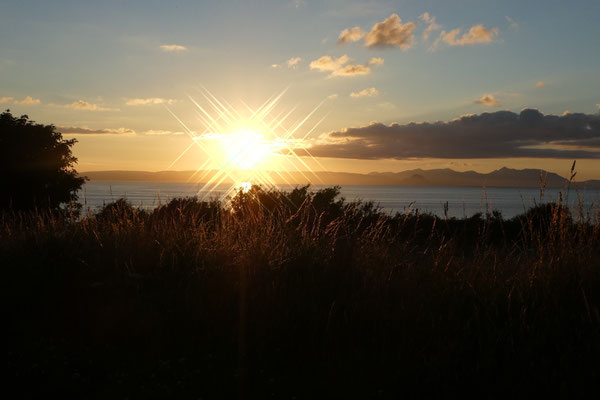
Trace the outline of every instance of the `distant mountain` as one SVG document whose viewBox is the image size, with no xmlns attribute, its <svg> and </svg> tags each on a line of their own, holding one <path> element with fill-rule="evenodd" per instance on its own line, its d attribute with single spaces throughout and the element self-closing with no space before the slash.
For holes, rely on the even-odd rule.
<svg viewBox="0 0 600 400">
<path fill-rule="evenodd" d="M 568 180 L 555 173 L 533 169 L 516 170 L 505 167 L 488 173 L 480 173 L 473 171 L 460 172 L 449 169 L 435 169 L 429 170 L 415 169 L 395 173 L 391 172 L 374 172 L 367 174 L 319 171 L 314 173 L 308 172 L 295 172 L 276 174 L 271 174 L 276 183 L 307 184 L 307 180 L 314 184 L 341 185 L 379 185 L 402 186 L 437 186 L 510 187 L 539 187 L 544 180 L 547 188 L 562 188 L 568 186 Z M 204 176 L 204 180 L 210 179 L 217 171 L 167 171 L 152 172 L 144 171 L 89 171 L 80 174 L 93 180 L 106 181 L 172 181 L 181 182 L 198 181 L 200 176 Z M 600 188 L 600 179 L 572 183 L 580 188 Z"/>
</svg>

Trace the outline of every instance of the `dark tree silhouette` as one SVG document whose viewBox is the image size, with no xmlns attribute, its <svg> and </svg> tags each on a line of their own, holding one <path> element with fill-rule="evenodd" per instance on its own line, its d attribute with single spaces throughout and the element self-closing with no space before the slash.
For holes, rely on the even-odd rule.
<svg viewBox="0 0 600 400">
<path fill-rule="evenodd" d="M 63 140 L 62 135 L 53 125 L 36 124 L 26 115 L 16 118 L 7 110 L 0 115 L 0 209 L 24 210 L 33 208 L 56 209 L 62 204 L 77 200 L 76 192 L 85 183 L 85 178 L 79 177 L 73 166 L 77 160 L 72 154 L 71 147 L 76 143 L 76 139 Z"/>
</svg>

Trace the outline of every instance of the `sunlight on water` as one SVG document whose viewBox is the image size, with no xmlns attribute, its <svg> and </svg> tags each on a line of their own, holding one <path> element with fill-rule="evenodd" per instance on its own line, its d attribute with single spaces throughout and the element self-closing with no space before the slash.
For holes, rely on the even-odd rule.
<svg viewBox="0 0 600 400">
<path fill-rule="evenodd" d="M 539 188 L 489 188 L 485 189 L 474 187 L 429 187 L 347 185 L 342 187 L 341 195 L 348 201 L 362 200 L 375 202 L 386 212 L 394 213 L 398 212 L 403 213 L 416 210 L 433 213 L 440 216 L 444 216 L 444 204 L 448 201 L 448 216 L 459 218 L 498 209 L 506 219 L 522 213 L 530 207 L 543 202 L 557 201 L 559 189 L 547 189 L 543 199 L 540 199 Z M 127 198 L 133 205 L 148 209 L 152 209 L 176 197 L 190 197 L 196 195 L 224 199 L 229 192 L 230 185 L 226 184 L 221 185 L 209 193 L 201 192 L 202 184 L 194 183 L 168 182 L 118 182 L 92 181 L 86 183 L 83 189 L 79 192 L 80 200 L 85 209 L 96 210 L 108 203 L 123 197 Z M 571 193 L 568 199 L 570 206 L 577 206 L 580 198 L 585 210 L 600 204 L 600 190 L 596 189 Z M 252 187 L 252 182 L 243 182 L 236 187 L 245 191 Z M 280 189 L 289 191 L 294 189 L 295 185 L 277 185 Z M 311 189 L 315 191 L 332 185 L 312 185 Z"/>
</svg>

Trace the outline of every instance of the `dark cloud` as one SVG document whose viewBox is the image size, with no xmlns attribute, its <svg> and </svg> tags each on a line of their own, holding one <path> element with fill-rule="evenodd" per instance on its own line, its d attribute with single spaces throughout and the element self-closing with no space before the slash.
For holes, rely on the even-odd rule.
<svg viewBox="0 0 600 400">
<path fill-rule="evenodd" d="M 591 115 L 574 113 L 561 116 L 545 115 L 534 109 L 526 109 L 518 114 L 508 111 L 502 111 L 465 116 L 448 122 L 396 124 L 387 125 L 379 123 L 357 128 L 349 128 L 328 134 L 327 142 L 310 147 L 312 156 L 342 158 L 371 159 L 442 158 L 499 158 L 522 157 L 545 158 L 582 158 L 595 159 L 600 158 L 600 150 L 597 146 L 600 139 L 600 115 Z"/>
</svg>

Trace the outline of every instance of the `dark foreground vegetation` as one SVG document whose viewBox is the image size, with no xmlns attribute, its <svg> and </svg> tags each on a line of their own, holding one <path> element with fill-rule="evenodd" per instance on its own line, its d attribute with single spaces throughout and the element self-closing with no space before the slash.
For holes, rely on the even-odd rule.
<svg viewBox="0 0 600 400">
<path fill-rule="evenodd" d="M 123 200 L 108 205 L 96 215 L 78 216 L 69 213 L 7 212 L 0 214 L 0 242 L 7 321 L 8 369 L 6 377 L 16 396 L 49 398 L 51 394 L 84 398 L 145 398 L 149 397 L 218 398 L 395 398 L 477 394 L 486 398 L 514 396 L 587 396 L 596 392 L 600 381 L 600 213 L 568 210 L 559 204 L 543 204 L 507 221 L 497 213 L 458 220 L 413 213 L 388 216 L 369 203 L 349 204 L 337 199 L 336 187 L 311 194 L 306 186 L 287 193 L 255 189 L 238 195 L 227 204 L 178 198 L 152 212 L 139 211 Z"/>
</svg>

